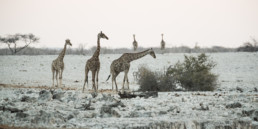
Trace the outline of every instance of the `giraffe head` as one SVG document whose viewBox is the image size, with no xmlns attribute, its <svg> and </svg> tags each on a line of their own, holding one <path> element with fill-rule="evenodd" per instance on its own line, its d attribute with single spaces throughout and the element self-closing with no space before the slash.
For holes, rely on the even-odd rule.
<svg viewBox="0 0 258 129">
<path fill-rule="evenodd" d="M 108 38 L 103 32 L 102 34 L 102 30 L 98 35 L 98 38 L 103 38 L 108 40 Z"/>
<path fill-rule="evenodd" d="M 66 39 L 66 45 L 68 45 L 72 46 L 72 45 L 69 39 Z"/>
<path fill-rule="evenodd" d="M 149 53 L 153 58 L 157 58 L 156 57 L 155 53 L 152 48 L 150 50 L 149 48 Z"/>
</svg>

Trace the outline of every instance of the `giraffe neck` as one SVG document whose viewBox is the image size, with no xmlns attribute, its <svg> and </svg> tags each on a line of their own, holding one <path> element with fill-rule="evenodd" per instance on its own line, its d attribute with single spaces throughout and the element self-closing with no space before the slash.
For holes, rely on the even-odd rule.
<svg viewBox="0 0 258 129">
<path fill-rule="evenodd" d="M 149 49 L 142 52 L 136 53 L 131 53 L 127 56 L 129 56 L 128 61 L 130 62 L 136 60 L 145 56 L 148 54 L 149 54 Z"/>
<path fill-rule="evenodd" d="M 64 57 L 66 52 L 66 47 L 67 45 L 65 43 L 64 48 L 61 52 L 58 57 L 60 60 L 63 60 Z"/>
<path fill-rule="evenodd" d="M 100 51 L 100 37 L 98 35 L 97 44 L 97 48 L 93 55 L 93 57 L 99 57 Z"/>
</svg>

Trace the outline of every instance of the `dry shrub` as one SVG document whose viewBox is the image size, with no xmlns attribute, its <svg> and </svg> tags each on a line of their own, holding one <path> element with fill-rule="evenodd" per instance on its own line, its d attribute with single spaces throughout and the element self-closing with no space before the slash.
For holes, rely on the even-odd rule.
<svg viewBox="0 0 258 129">
<path fill-rule="evenodd" d="M 204 54 L 201 54 L 197 56 L 199 57 L 187 56 L 185 56 L 185 59 L 183 63 L 179 62 L 171 68 L 170 67 L 167 71 L 167 74 L 170 75 L 177 81 L 181 84 L 181 88 L 182 87 L 189 91 L 214 91 L 217 85 L 217 75 L 211 73 L 211 69 L 215 67 L 216 66 L 215 62 L 214 62 L 208 58 L 209 57 Z"/>
<path fill-rule="evenodd" d="M 144 66 L 141 66 L 139 69 L 139 74 L 140 78 L 138 82 L 138 83 L 140 86 L 139 91 L 173 91 L 175 88 L 174 81 L 170 76 L 162 75 L 161 72 L 153 72 L 148 68 Z"/>
<path fill-rule="evenodd" d="M 177 63 L 173 66 L 168 68 L 166 74 L 159 74 L 163 72 L 153 72 L 148 68 L 144 66 L 139 67 L 140 78 L 138 82 L 140 86 L 139 90 L 142 91 L 172 91 L 176 90 L 176 85 L 182 86 L 180 87 L 188 91 L 212 91 L 216 89 L 217 83 L 217 75 L 211 73 L 211 69 L 215 67 L 216 63 L 209 59 L 209 57 L 204 54 L 201 54 L 196 57 L 190 56 L 185 56 L 185 59 L 183 63 L 179 62 Z"/>
</svg>

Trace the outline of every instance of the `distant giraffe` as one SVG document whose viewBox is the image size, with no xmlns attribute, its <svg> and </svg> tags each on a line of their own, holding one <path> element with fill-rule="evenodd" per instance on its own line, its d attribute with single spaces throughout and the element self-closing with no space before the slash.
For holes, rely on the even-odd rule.
<svg viewBox="0 0 258 129">
<path fill-rule="evenodd" d="M 116 91 L 118 91 L 116 80 L 116 76 L 117 77 L 119 73 L 124 71 L 125 73 L 123 81 L 122 89 L 124 90 L 124 85 L 125 81 L 127 81 L 128 89 L 129 87 L 128 74 L 130 66 L 130 62 L 131 62 L 138 59 L 143 57 L 148 54 L 149 54 L 154 58 L 156 58 L 155 52 L 154 52 L 152 48 L 138 53 L 125 53 L 119 58 L 113 61 L 110 67 L 110 74 L 107 79 L 108 80 L 112 74 L 112 91 L 113 89 L 113 82 L 115 82 L 116 87 Z"/>
<path fill-rule="evenodd" d="M 53 83 L 52 85 L 54 88 L 54 76 L 55 72 L 56 74 L 57 88 L 59 84 L 61 86 L 62 86 L 62 76 L 64 68 L 64 64 L 63 59 L 65 55 L 66 51 L 66 46 L 68 45 L 72 46 L 72 45 L 69 39 L 68 38 L 65 42 L 64 48 L 59 55 L 57 59 L 53 60 L 51 67 L 53 77 L 52 78 Z M 58 78 L 57 80 L 58 75 L 59 73 L 59 83 L 58 82 Z"/>
<path fill-rule="evenodd" d="M 164 50 L 165 48 L 165 43 L 163 39 L 163 34 L 161 34 L 162 38 L 161 45 L 161 50 Z"/>
<path fill-rule="evenodd" d="M 138 44 L 135 38 L 135 34 L 133 34 L 134 42 L 133 40 L 133 45 L 134 51 L 136 51 L 138 47 Z"/>
<path fill-rule="evenodd" d="M 88 86 L 88 75 L 89 69 L 92 73 L 92 83 L 95 93 L 98 89 L 98 76 L 100 68 L 99 53 L 100 55 L 100 38 L 104 38 L 108 40 L 108 37 L 101 31 L 97 36 L 97 48 L 92 57 L 88 60 L 87 60 L 85 68 L 85 78 L 83 88 L 83 93 L 84 91 L 85 86 L 86 82 Z M 95 75 L 96 77 L 97 84 L 95 87 Z"/>
</svg>

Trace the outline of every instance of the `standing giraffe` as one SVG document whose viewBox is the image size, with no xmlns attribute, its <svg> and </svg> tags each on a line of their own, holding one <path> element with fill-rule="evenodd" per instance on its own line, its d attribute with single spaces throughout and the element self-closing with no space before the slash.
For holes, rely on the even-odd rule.
<svg viewBox="0 0 258 129">
<path fill-rule="evenodd" d="M 110 74 L 107 79 L 108 80 L 112 74 L 112 91 L 113 89 L 113 82 L 115 82 L 116 87 L 116 91 L 118 91 L 116 80 L 116 78 L 120 72 L 125 72 L 124 78 L 123 80 L 122 91 L 124 91 L 124 87 L 125 79 L 127 82 L 128 90 L 129 88 L 128 74 L 130 66 L 130 62 L 131 62 L 138 59 L 143 57 L 148 54 L 150 54 L 153 58 L 157 58 L 156 57 L 155 53 L 152 48 L 138 53 L 125 53 L 119 58 L 113 61 L 110 67 Z"/>
<path fill-rule="evenodd" d="M 66 46 L 68 45 L 72 46 L 72 45 L 69 39 L 68 38 L 65 42 L 64 48 L 59 55 L 57 59 L 53 60 L 51 68 L 53 77 L 52 78 L 53 82 L 52 86 L 54 87 L 54 76 L 55 72 L 56 74 L 57 88 L 60 84 L 60 88 L 62 85 L 62 76 L 64 68 L 64 64 L 63 59 L 65 55 L 66 51 Z M 59 84 L 58 81 L 58 73 L 59 75 Z"/>
<path fill-rule="evenodd" d="M 89 69 L 92 73 L 92 84 L 95 91 L 96 92 L 98 88 L 98 76 L 100 68 L 99 53 L 100 55 L 100 39 L 103 38 L 107 39 L 108 41 L 108 37 L 101 31 L 97 36 L 97 48 L 92 57 L 88 60 L 87 61 L 85 68 L 85 78 L 83 87 L 83 91 L 84 93 L 85 84 L 87 83 L 88 86 L 88 75 Z M 96 75 L 97 86 L 95 86 L 95 77 Z"/>
<path fill-rule="evenodd" d="M 165 43 L 163 39 L 163 34 L 161 34 L 162 38 L 161 45 L 161 50 L 164 50 L 165 48 Z"/>
<path fill-rule="evenodd" d="M 134 42 L 133 40 L 133 45 L 134 51 L 136 51 L 138 47 L 138 44 L 136 40 L 135 39 L 135 34 L 133 34 Z"/>
</svg>

